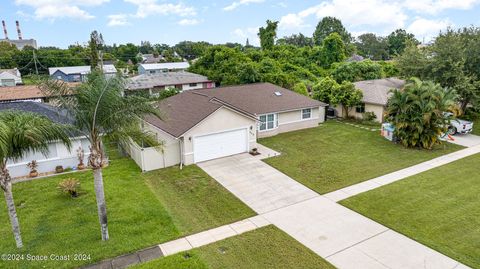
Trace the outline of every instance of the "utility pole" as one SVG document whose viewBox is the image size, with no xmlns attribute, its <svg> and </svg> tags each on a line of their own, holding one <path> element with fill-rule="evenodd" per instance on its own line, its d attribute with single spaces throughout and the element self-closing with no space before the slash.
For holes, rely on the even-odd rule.
<svg viewBox="0 0 480 269">
<path fill-rule="evenodd" d="M 35 51 L 35 49 L 33 49 L 33 57 L 35 68 L 36 75 L 38 75 L 37 59 Z"/>
</svg>

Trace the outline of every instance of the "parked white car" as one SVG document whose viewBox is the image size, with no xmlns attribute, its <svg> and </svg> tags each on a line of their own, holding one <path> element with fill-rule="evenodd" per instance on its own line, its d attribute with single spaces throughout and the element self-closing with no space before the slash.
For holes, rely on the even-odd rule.
<svg viewBox="0 0 480 269">
<path fill-rule="evenodd" d="M 461 134 L 465 134 L 469 133 L 473 131 L 473 122 L 468 121 L 459 119 L 452 119 L 450 122 L 449 126 L 449 130 L 451 134 L 455 134 L 459 133 Z M 446 114 L 447 116 L 451 116 L 453 114 L 447 113 Z"/>
</svg>

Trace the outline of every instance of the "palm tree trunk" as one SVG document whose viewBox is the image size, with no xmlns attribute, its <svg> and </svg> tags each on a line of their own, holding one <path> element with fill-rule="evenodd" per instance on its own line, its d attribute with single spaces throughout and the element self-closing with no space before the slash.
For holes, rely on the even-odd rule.
<svg viewBox="0 0 480 269">
<path fill-rule="evenodd" d="M 96 198 L 97 206 L 99 221 L 101 226 L 101 230 L 102 240 L 105 241 L 109 239 L 108 228 L 107 215 L 103 181 L 102 168 L 100 167 L 93 170 L 94 176 L 94 186 Z"/>
<path fill-rule="evenodd" d="M 21 236 L 20 227 L 15 206 L 13 197 L 11 179 L 7 169 L 6 168 L 6 163 L 2 163 L 0 169 L 0 178 L 1 188 L 3 189 L 8 211 L 9 216 L 17 248 L 22 248 L 23 244 Z"/>
</svg>

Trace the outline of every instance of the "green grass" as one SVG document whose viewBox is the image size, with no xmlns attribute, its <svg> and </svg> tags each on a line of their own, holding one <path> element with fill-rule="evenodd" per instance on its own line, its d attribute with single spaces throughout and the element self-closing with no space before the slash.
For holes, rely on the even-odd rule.
<svg viewBox="0 0 480 269">
<path fill-rule="evenodd" d="M 177 168 L 171 168 L 159 170 L 145 174 L 146 182 L 150 188 L 171 215 L 176 216 L 173 220 L 176 227 L 184 233 L 189 234 L 199 232 L 205 230 L 205 227 L 219 226 L 227 224 L 256 214 L 197 166 L 193 165 L 184 167 L 182 171 Z"/>
<path fill-rule="evenodd" d="M 91 171 L 53 177 L 15 184 L 13 190 L 21 227 L 25 247 L 21 250 L 16 249 L 8 218 L 4 199 L 0 199 L 0 253 L 15 253 L 39 255 L 71 255 L 80 253 L 89 254 L 92 260 L 59 262 L 54 261 L 38 262 L 21 261 L 17 262 L 0 262 L 0 268 L 73 268 L 130 252 L 180 237 L 193 231 L 209 229 L 225 223 L 229 223 L 255 214 L 196 166 L 191 166 L 180 172 L 176 167 L 145 174 L 141 174 L 139 169 L 132 160 L 114 158 L 108 168 L 104 170 L 104 177 L 109 223 L 110 241 L 101 242 L 93 184 L 93 177 Z M 81 181 L 82 195 L 74 199 L 61 194 L 56 185 L 63 179 L 73 177 Z M 200 220 L 201 214 L 205 214 L 207 218 Z"/>
<path fill-rule="evenodd" d="M 445 144 L 433 150 L 406 149 L 381 137 L 378 131 L 371 131 L 336 122 L 329 121 L 315 128 L 280 134 L 276 136 L 262 139 L 258 142 L 283 154 L 277 157 L 267 159 L 264 161 L 310 188 L 322 194 L 373 178 L 458 150 L 463 147 L 451 144 Z"/>
<path fill-rule="evenodd" d="M 228 268 L 243 269 L 286 268 L 299 269 L 303 268 L 307 269 L 312 268 L 325 269 L 334 267 L 320 257 L 280 230 L 271 225 L 263 228 L 192 250 L 163 258 L 144 264 L 138 265 L 131 269 L 185 269 L 189 268 L 204 269 Z"/>
<path fill-rule="evenodd" d="M 473 121 L 473 124 L 474 122 L 472 134 L 479 135 L 480 135 L 480 118 Z"/>
<path fill-rule="evenodd" d="M 386 186 L 349 198 L 340 203 L 364 215 L 428 246 L 454 259 L 474 268 L 480 268 L 480 175 L 477 170 L 480 162 L 480 153 Z"/>
</svg>

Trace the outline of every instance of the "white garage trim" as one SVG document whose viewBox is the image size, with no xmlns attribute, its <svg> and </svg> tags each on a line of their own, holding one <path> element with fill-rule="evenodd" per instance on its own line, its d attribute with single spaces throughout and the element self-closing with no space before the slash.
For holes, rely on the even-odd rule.
<svg viewBox="0 0 480 269">
<path fill-rule="evenodd" d="M 233 129 L 225 130 L 219 132 L 215 132 L 199 135 L 192 137 L 193 159 L 194 163 L 227 156 L 249 151 L 249 126 L 238 128 Z M 196 144 L 201 138 L 205 138 L 209 136 L 212 136 L 224 134 L 236 132 L 237 131 L 243 131 L 244 141 L 240 141 L 244 144 L 244 149 L 239 150 L 229 151 L 215 153 L 209 157 L 205 157 L 203 156 L 199 157 L 199 152 L 196 151 L 200 150 Z M 232 145 L 233 140 L 232 142 L 221 141 L 217 138 L 216 142 L 221 143 L 223 142 L 226 146 Z"/>
</svg>

